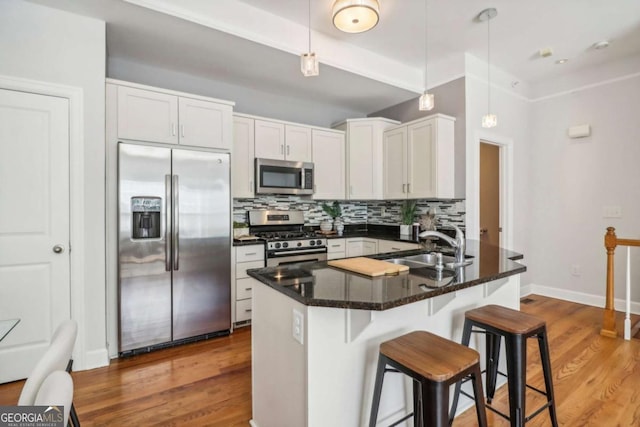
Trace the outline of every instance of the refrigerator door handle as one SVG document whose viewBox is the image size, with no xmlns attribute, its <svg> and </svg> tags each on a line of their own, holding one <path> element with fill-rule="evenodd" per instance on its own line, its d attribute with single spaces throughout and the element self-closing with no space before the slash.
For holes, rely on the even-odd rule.
<svg viewBox="0 0 640 427">
<path fill-rule="evenodd" d="M 172 235 L 173 245 L 173 268 L 175 271 L 179 270 L 179 188 L 179 179 L 178 175 L 173 175 L 173 220 Z"/>
<path fill-rule="evenodd" d="M 171 175 L 167 174 L 165 177 L 165 198 L 164 202 L 165 218 L 164 234 L 165 244 L 165 271 L 171 271 L 171 241 L 169 231 L 172 225 L 171 201 Z"/>
</svg>

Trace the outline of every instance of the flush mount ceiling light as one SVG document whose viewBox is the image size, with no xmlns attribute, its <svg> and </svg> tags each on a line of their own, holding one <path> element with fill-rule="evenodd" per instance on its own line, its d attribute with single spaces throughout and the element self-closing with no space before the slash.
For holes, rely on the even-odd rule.
<svg viewBox="0 0 640 427">
<path fill-rule="evenodd" d="M 358 33 L 367 31 L 376 26 L 379 20 L 379 2 L 376 0 L 335 0 L 332 13 L 334 26 L 343 32 L 352 33 Z"/>
<path fill-rule="evenodd" d="M 308 52 L 301 54 L 301 70 L 302 74 L 306 77 L 317 76 L 319 75 L 319 65 L 318 60 L 315 53 L 311 51 L 311 30 L 310 26 L 311 4 L 311 0 L 309 0 L 308 3 Z"/>
<path fill-rule="evenodd" d="M 428 0 L 425 0 L 425 15 L 424 19 L 425 25 L 425 46 L 424 85 L 424 93 L 420 96 L 419 101 L 419 110 L 426 111 L 432 110 L 435 105 L 434 94 L 428 92 L 428 77 L 427 73 L 428 57 L 428 33 L 427 10 Z"/>
<path fill-rule="evenodd" d="M 488 89 L 487 102 L 487 114 L 482 119 L 482 128 L 491 128 L 497 126 L 497 116 L 491 113 L 490 102 L 491 85 L 490 82 L 490 21 L 497 16 L 497 10 L 494 8 L 489 8 L 482 11 L 478 16 L 478 20 L 481 22 L 487 21 L 487 71 L 488 69 L 487 78 L 487 85 Z"/>
<path fill-rule="evenodd" d="M 599 50 L 604 49 L 608 47 L 610 43 L 606 40 L 604 40 L 593 44 L 593 48 L 597 50 Z"/>
</svg>

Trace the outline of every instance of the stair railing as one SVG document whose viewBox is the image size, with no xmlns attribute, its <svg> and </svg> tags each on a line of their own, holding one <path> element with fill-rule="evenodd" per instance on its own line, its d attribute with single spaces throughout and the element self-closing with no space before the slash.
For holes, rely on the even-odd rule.
<svg viewBox="0 0 640 427">
<path fill-rule="evenodd" d="M 614 257 L 616 246 L 627 246 L 626 292 L 626 300 L 624 330 L 624 339 L 629 341 L 631 334 L 630 305 L 631 301 L 630 290 L 631 277 L 630 272 L 630 247 L 640 247 L 640 240 L 628 239 L 621 239 L 616 236 L 614 227 L 607 227 L 607 232 L 604 237 L 604 243 L 607 253 L 606 295 L 606 303 L 603 318 L 603 326 L 601 330 L 601 335 L 614 338 L 617 337 L 614 303 Z"/>
</svg>

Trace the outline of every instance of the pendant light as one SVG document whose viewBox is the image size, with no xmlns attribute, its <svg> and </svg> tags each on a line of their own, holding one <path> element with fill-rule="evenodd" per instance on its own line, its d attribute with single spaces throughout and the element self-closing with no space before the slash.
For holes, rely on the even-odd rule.
<svg viewBox="0 0 640 427">
<path fill-rule="evenodd" d="M 487 114 L 482 119 L 482 128 L 494 128 L 497 124 L 497 116 L 491 113 L 490 94 L 491 94 L 490 71 L 490 20 L 497 16 L 497 10 L 494 8 L 489 8 L 482 11 L 478 16 L 479 21 L 483 22 L 487 21 L 487 85 L 488 89 L 487 100 Z"/>
<path fill-rule="evenodd" d="M 376 0 L 335 0 L 332 11 L 333 23 L 335 27 L 344 32 L 351 33 L 359 33 L 367 31 L 376 26 L 379 20 L 379 2 Z"/>
<path fill-rule="evenodd" d="M 306 77 L 317 76 L 319 75 L 319 64 L 315 53 L 311 51 L 311 30 L 310 26 L 311 12 L 311 0 L 309 0 L 308 5 L 308 52 L 301 54 L 301 70 L 302 74 Z"/>
<path fill-rule="evenodd" d="M 425 0 L 425 9 L 424 7 L 425 14 L 424 18 L 425 30 L 425 53 L 424 76 L 424 93 L 420 96 L 419 101 L 419 110 L 424 111 L 428 111 L 433 109 L 435 105 L 434 94 L 428 92 L 428 25 L 428 19 L 427 8 L 428 0 Z"/>
</svg>

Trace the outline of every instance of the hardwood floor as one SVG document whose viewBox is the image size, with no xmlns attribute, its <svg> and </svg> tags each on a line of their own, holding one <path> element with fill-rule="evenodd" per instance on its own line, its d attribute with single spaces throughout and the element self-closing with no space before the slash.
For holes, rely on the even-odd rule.
<svg viewBox="0 0 640 427">
<path fill-rule="evenodd" d="M 251 415 L 251 337 L 249 328 L 241 328 L 229 336 L 113 361 L 109 367 L 73 373 L 75 388 L 74 401 L 82 426 L 222 426 L 226 427 L 247 426 Z M 602 309 L 533 295 L 528 297 L 532 302 L 521 304 L 521 310 L 542 317 L 547 321 L 559 423 L 563 426 L 640 426 L 640 390 L 638 379 L 640 372 L 640 341 L 604 338 L 599 335 L 602 319 Z M 529 345 L 527 381 L 540 388 L 544 388 L 536 345 Z M 0 385 L 0 405 L 13 405 L 17 401 L 23 381 Z M 456 419 L 454 426 L 477 426 L 473 408 Z M 548 413 L 544 412 L 528 423 L 528 427 L 550 426 Z M 508 422 L 488 411 L 489 426 L 508 426 Z M 536 408 L 540 400 L 531 392 L 528 396 L 528 412 Z M 505 403 L 506 390 L 505 386 L 497 392 L 495 402 Z"/>
</svg>

